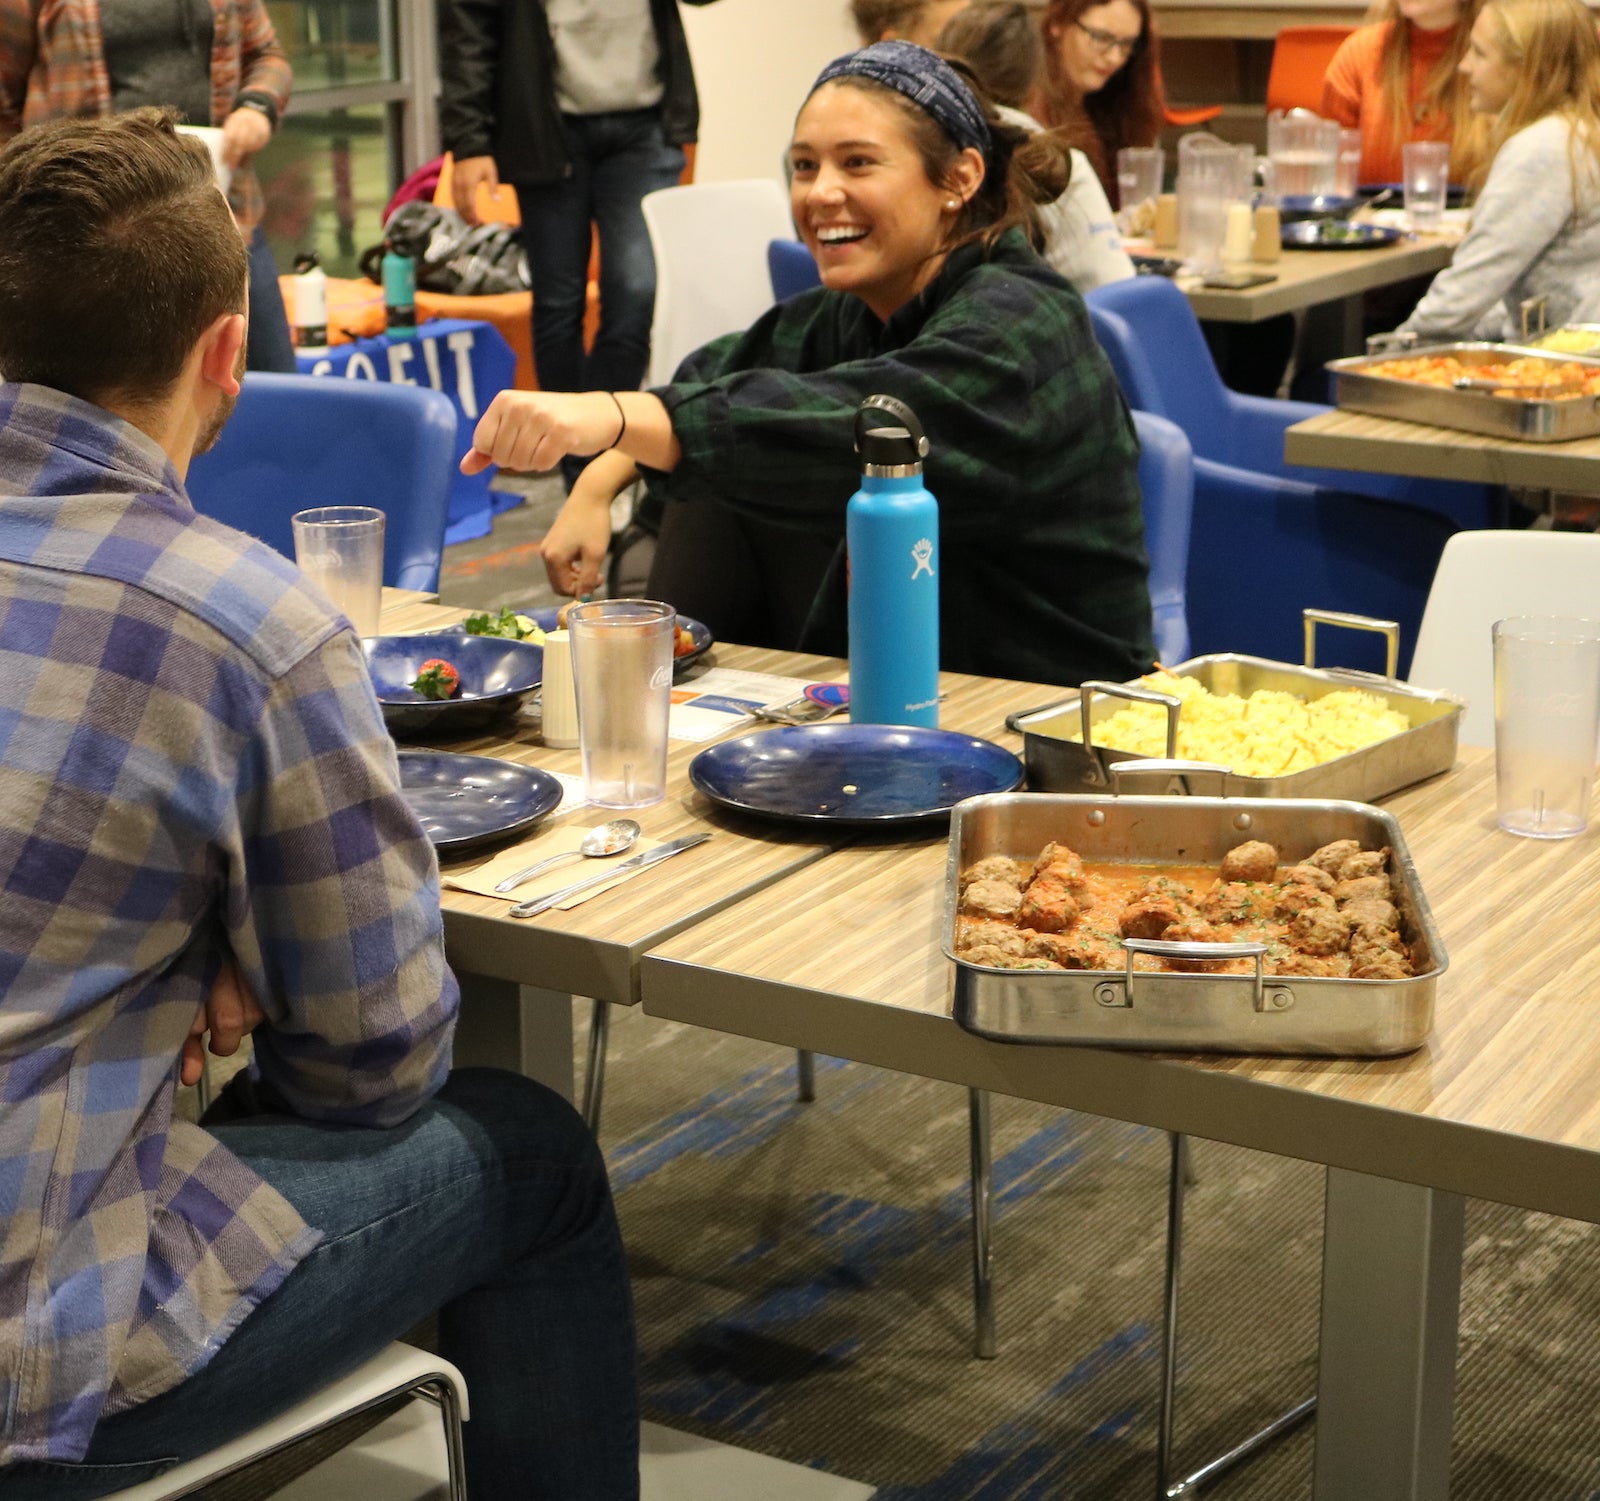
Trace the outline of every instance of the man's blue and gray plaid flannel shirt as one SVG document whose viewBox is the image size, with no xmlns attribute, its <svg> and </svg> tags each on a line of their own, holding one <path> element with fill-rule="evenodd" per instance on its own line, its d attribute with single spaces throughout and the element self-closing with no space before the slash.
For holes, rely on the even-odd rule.
<svg viewBox="0 0 1600 1501">
<path fill-rule="evenodd" d="M 196 513 L 158 444 L 103 410 L 36 386 L 0 385 L 0 1158 L 0 1460 L 81 1458 L 98 1419 L 156 1395 L 198 1370 L 319 1239 L 284 1200 L 198 1127 L 171 1118 L 180 1049 L 220 963 L 231 953 L 269 1018 L 254 1036 L 260 1081 L 297 1115 L 335 1122 L 389 1124 L 408 1116 L 439 1087 L 448 1068 L 458 989 L 444 962 L 435 856 L 398 790 L 397 762 L 351 629 L 278 553 Z"/>
</svg>

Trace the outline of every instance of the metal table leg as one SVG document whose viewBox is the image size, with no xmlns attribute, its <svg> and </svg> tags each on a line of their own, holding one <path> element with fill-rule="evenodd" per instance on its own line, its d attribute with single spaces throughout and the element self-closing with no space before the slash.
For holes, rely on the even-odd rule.
<svg viewBox="0 0 1600 1501">
<path fill-rule="evenodd" d="M 1318 1403 L 1314 1397 L 1299 1404 L 1229 1450 L 1177 1480 L 1170 1480 L 1176 1413 L 1176 1385 L 1179 1321 L 1179 1292 L 1185 1188 L 1190 1179 L 1188 1137 L 1171 1132 L 1168 1195 L 1168 1235 L 1164 1290 L 1161 1388 L 1158 1418 L 1156 1501 L 1167 1501 L 1191 1494 L 1311 1416 Z M 1366 1494 L 1352 1491 L 1329 1494 L 1357 1496 Z"/>
<path fill-rule="evenodd" d="M 1315 1453 L 1314 1494 L 1323 1501 L 1359 1496 L 1364 1501 L 1444 1501 L 1447 1497 L 1465 1201 L 1458 1195 L 1332 1168 L 1328 1169 L 1319 1380 L 1320 1413 Z"/>
<path fill-rule="evenodd" d="M 462 1006 L 453 1055 L 458 1066 L 481 1065 L 511 1069 L 548 1085 L 570 1101 L 574 1099 L 572 1000 L 570 995 L 457 971 L 462 993 Z"/>
<path fill-rule="evenodd" d="M 996 1353 L 996 1328 L 992 1278 L 992 1158 L 990 1100 L 988 1091 L 969 1087 L 969 1131 L 975 1354 L 980 1358 L 993 1358 Z"/>
</svg>

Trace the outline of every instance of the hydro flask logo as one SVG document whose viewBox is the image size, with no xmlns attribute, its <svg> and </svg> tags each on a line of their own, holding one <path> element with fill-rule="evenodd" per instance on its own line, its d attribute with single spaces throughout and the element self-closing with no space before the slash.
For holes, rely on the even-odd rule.
<svg viewBox="0 0 1600 1501">
<path fill-rule="evenodd" d="M 930 539 L 923 538 L 917 541 L 910 550 L 915 566 L 911 577 L 913 581 L 924 572 L 931 578 L 935 576 L 932 564 L 934 545 Z"/>
</svg>

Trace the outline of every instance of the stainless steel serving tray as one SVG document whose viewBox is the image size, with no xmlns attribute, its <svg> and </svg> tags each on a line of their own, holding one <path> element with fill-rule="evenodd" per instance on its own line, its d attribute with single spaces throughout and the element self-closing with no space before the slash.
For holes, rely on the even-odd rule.
<svg viewBox="0 0 1600 1501">
<path fill-rule="evenodd" d="M 1323 764 L 1273 778 L 1228 772 L 1221 788 L 1234 797 L 1329 797 L 1371 801 L 1453 767 L 1463 703 L 1451 696 L 1360 672 L 1299 666 L 1238 654 L 1212 654 L 1191 659 L 1170 669 L 1176 675 L 1196 678 L 1213 692 L 1247 696 L 1258 689 L 1281 690 L 1312 699 L 1340 689 L 1358 688 L 1372 693 L 1410 722 L 1409 730 Z M 1084 743 L 1068 735 L 1081 734 L 1081 692 L 1057 704 L 1014 716 L 1008 723 L 1023 735 L 1028 787 L 1057 793 L 1103 791 L 1112 786 L 1111 766 L 1142 759 L 1133 753 Z M 1091 726 L 1126 706 L 1111 685 L 1089 690 Z"/>
<path fill-rule="evenodd" d="M 1361 356 L 1328 362 L 1327 368 L 1335 379 L 1336 405 L 1342 409 L 1489 435 L 1538 442 L 1558 442 L 1600 434 L 1600 396 L 1556 400 L 1538 397 L 1504 397 L 1481 391 L 1463 391 L 1367 373 L 1371 367 L 1392 360 L 1456 355 L 1481 364 L 1502 364 L 1528 356 L 1553 364 L 1575 363 L 1600 370 L 1600 358 L 1561 354 L 1522 346 L 1479 342 L 1467 342 L 1400 348 L 1384 354 Z"/>
<path fill-rule="evenodd" d="M 1051 795 L 1010 793 L 972 798 L 957 805 L 952 818 L 945 893 L 944 950 L 954 965 L 953 1017 L 966 1030 L 1001 1041 L 1189 1051 L 1334 1056 L 1384 1056 L 1408 1052 L 1423 1044 L 1431 1026 L 1437 980 L 1449 963 L 1398 822 L 1382 810 L 1350 801 Z M 1419 974 L 1399 981 L 1267 976 L 1259 991 L 1253 976 L 1135 971 L 1110 971 L 1004 970 L 970 963 L 955 956 L 960 870 L 991 854 L 1032 858 L 1049 840 L 1068 845 L 1090 863 L 1212 864 L 1245 839 L 1263 839 L 1278 847 L 1282 864 L 1293 864 L 1329 841 L 1353 837 L 1366 849 L 1388 846 L 1403 935 L 1412 945 Z"/>
</svg>

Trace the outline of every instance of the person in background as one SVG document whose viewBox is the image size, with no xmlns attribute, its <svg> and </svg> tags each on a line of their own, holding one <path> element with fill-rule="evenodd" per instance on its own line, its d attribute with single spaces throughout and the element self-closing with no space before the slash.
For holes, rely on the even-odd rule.
<svg viewBox="0 0 1600 1501">
<path fill-rule="evenodd" d="M 1165 119 L 1157 47 L 1148 0 L 1047 0 L 1040 21 L 1045 47 L 1046 82 L 1037 116 L 1045 125 L 1066 131 L 1073 145 L 1084 150 L 1114 209 L 1120 205 L 1116 174 L 1117 151 L 1125 147 L 1149 147 L 1157 143 Z"/>
<path fill-rule="evenodd" d="M 1474 120 L 1461 70 L 1478 0 L 1381 0 L 1381 19 L 1355 30 L 1340 46 L 1325 75 L 1319 114 L 1363 133 L 1359 181 L 1364 185 L 1401 183 L 1403 175 L 1401 147 L 1409 141 L 1449 141 L 1451 181 L 1469 183 L 1485 160 L 1482 129 Z"/>
<path fill-rule="evenodd" d="M 151 0 L 0 0 L 0 147 L 26 126 L 63 117 L 99 117 L 141 106 L 174 107 L 188 124 L 221 127 L 223 160 L 232 172 L 228 200 L 250 249 L 248 369 L 293 373 L 296 366 L 275 263 L 260 225 L 264 200 L 251 163 L 271 138 L 288 103 L 294 77 L 262 0 L 186 0 L 164 5 Z"/>
<path fill-rule="evenodd" d="M 1023 132 L 988 112 L 954 66 L 923 47 L 891 40 L 836 60 L 823 70 L 798 116 L 791 148 L 791 203 L 801 236 L 817 259 L 823 284 L 773 307 L 747 331 L 717 339 L 684 360 L 672 384 L 652 392 L 499 393 L 480 421 L 462 468 L 548 469 L 568 453 L 598 453 L 542 544 L 546 568 L 559 593 L 594 588 L 610 539 L 609 501 L 642 470 L 661 528 L 648 589 L 729 640 L 846 654 L 845 509 L 860 477 L 851 437 L 856 409 L 871 394 L 890 393 L 910 405 L 930 435 L 927 481 L 939 504 L 942 540 L 941 653 L 945 668 L 1055 683 L 1137 676 L 1153 659 L 1135 435 L 1109 365 L 1093 339 L 1082 300 L 1030 247 L 1035 207 L 1064 189 L 1065 156 L 1053 136 Z"/>
<path fill-rule="evenodd" d="M 1044 67 L 1044 47 L 1032 10 L 1020 0 L 977 0 L 948 20 L 938 40 L 938 50 L 965 62 L 993 101 L 1002 120 L 1034 133 L 1044 129 L 1024 108 L 1037 97 Z M 1136 269 L 1122 246 L 1113 214 L 1101 184 L 1085 155 L 1075 148 L 1069 151 L 1070 175 L 1066 192 L 1056 201 L 1039 207 L 1043 258 L 1081 292 L 1136 275 Z"/>
<path fill-rule="evenodd" d="M 1425 339 L 1506 338 L 1520 333 L 1520 308 L 1526 299 L 1545 299 L 1549 326 L 1600 317 L 1600 43 L 1593 15 L 1580 0 L 1486 0 L 1475 21 L 1461 68 L 1472 110 L 1490 121 L 1489 144 L 1494 154 L 1465 238 L 1402 329 Z"/>
<path fill-rule="evenodd" d="M 685 165 L 683 146 L 696 140 L 700 107 L 677 0 L 440 0 L 441 127 L 444 147 L 454 153 L 453 193 L 457 209 L 471 223 L 477 223 L 476 190 L 506 181 L 516 187 L 533 290 L 532 347 L 540 386 L 545 390 L 638 389 L 648 366 L 657 274 L 641 207 L 645 194 L 678 184 Z M 583 331 L 593 230 L 599 232 L 600 321 L 592 349 L 585 353 Z M 582 465 L 564 466 L 569 485 Z"/>
<path fill-rule="evenodd" d="M 953 15 L 965 8 L 970 0 L 851 0 L 850 13 L 864 47 L 879 41 L 899 39 L 930 47 L 934 46 L 942 28 Z"/>
<path fill-rule="evenodd" d="M 0 1144 L 0 1491 L 8 1501 L 81 1501 L 134 1487 L 265 1422 L 438 1312 L 439 1350 L 465 1371 L 473 1410 L 463 1443 L 473 1496 L 638 1501 L 637 1390 L 629 1281 L 599 1148 L 572 1107 L 532 1080 L 488 1069 L 449 1070 L 460 991 L 445 961 L 435 853 L 401 791 L 396 756 L 350 623 L 278 552 L 194 511 L 183 486 L 191 458 L 217 438 L 241 386 L 247 254 L 201 146 L 175 132 L 172 110 L 34 126 L 0 151 L 0 593 L 6 667 L 0 681 Z M 253 1059 L 199 1126 L 174 1114 L 176 1086 L 199 1078 L 203 1034 L 224 1054 L 253 1029 Z"/>
</svg>

